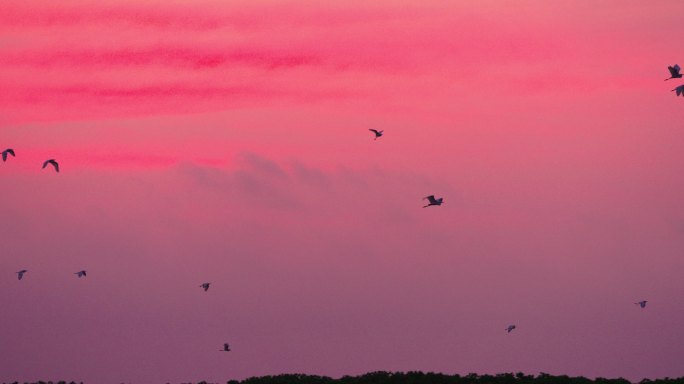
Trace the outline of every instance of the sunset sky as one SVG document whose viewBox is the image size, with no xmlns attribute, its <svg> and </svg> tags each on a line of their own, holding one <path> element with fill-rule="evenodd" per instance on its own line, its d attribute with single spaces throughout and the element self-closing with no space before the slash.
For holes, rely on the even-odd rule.
<svg viewBox="0 0 684 384">
<path fill-rule="evenodd" d="M 213 1 L 9 0 L 0 5 L 0 148 L 13 148 L 17 155 L 0 164 L 0 381 L 71 380 L 102 384 L 225 380 L 280 373 L 306 373 L 337 377 L 375 371 L 437 371 L 451 374 L 517 372 L 650 379 L 684 376 L 684 99 L 670 91 L 684 79 L 668 80 L 667 65 L 684 64 L 684 2 L 615 0 L 297 1 Z M 423 209 L 423 196 L 444 197 L 444 206 Z M 50 157 L 60 162 L 60 174 L 40 166 Z M 376 142 L 369 128 L 385 130 Z M 89 275 L 80 280 L 73 273 L 83 268 Z M 231 353 L 219 352 L 224 342 L 231 343 Z M 29 270 L 20 282 L 14 272 Z M 644 310 L 633 304 L 648 299 Z M 208 293 L 198 286 L 211 281 Z"/>
</svg>

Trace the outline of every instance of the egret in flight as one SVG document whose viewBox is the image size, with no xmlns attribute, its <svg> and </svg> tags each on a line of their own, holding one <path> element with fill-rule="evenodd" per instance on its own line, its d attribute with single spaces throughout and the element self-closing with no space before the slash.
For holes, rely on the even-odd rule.
<svg viewBox="0 0 684 384">
<path fill-rule="evenodd" d="M 9 148 L 3 151 L 2 152 L 2 158 L 3 162 L 5 162 L 7 158 L 8 154 L 14 157 L 15 157 L 15 153 L 13 149 Z"/>
<path fill-rule="evenodd" d="M 382 136 L 384 131 L 382 130 L 379 131 L 374 129 L 370 129 L 368 130 L 372 132 L 376 135 L 375 136 L 374 140 L 378 140 L 376 139 Z"/>
<path fill-rule="evenodd" d="M 515 329 L 516 327 L 516 325 L 509 325 L 506 329 L 507 333 L 509 333 Z"/>
<path fill-rule="evenodd" d="M 640 301 L 633 304 L 638 305 L 642 308 L 645 308 L 646 306 L 647 301 L 645 300 Z"/>
<path fill-rule="evenodd" d="M 24 269 L 22 270 L 21 270 L 15 273 L 19 274 L 18 275 L 18 280 L 22 280 L 22 279 L 24 275 L 24 274 L 28 271 Z"/>
<path fill-rule="evenodd" d="M 59 172 L 59 164 L 53 159 L 48 159 L 50 160 L 46 160 L 43 164 L 42 169 L 45 169 L 49 163 L 50 164 L 53 165 L 56 172 Z"/>
<path fill-rule="evenodd" d="M 671 77 L 670 78 L 666 78 L 665 81 L 666 81 L 673 78 L 682 78 L 682 74 L 680 74 L 680 69 L 681 69 L 678 64 L 673 65 L 675 66 L 668 66 L 668 69 L 671 75 Z"/>
<path fill-rule="evenodd" d="M 223 351 L 227 352 L 231 351 L 230 347 L 228 343 L 224 343 L 223 348 L 223 349 L 219 351 Z"/>
<path fill-rule="evenodd" d="M 443 198 L 435 199 L 434 195 L 429 195 L 431 196 L 426 196 L 423 200 L 427 199 L 429 203 L 428 205 L 423 206 L 423 208 L 435 205 L 436 206 L 440 206 L 443 202 Z"/>
<path fill-rule="evenodd" d="M 681 85 L 672 90 L 676 92 L 676 96 L 680 96 L 680 95 L 684 94 L 684 85 Z"/>
<path fill-rule="evenodd" d="M 76 274 L 78 278 L 85 277 L 86 277 L 86 270 L 83 270 L 73 273 Z"/>
<path fill-rule="evenodd" d="M 208 291 L 209 287 L 210 287 L 210 283 L 204 283 L 199 286 L 204 289 L 205 292 Z"/>
</svg>

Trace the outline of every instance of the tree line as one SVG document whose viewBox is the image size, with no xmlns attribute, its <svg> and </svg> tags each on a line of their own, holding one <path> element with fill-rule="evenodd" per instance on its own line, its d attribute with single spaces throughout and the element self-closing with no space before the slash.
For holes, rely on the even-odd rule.
<svg viewBox="0 0 684 384">
<path fill-rule="evenodd" d="M 325 376 L 298 374 L 285 374 L 270 376 L 253 377 L 242 380 L 229 380 L 225 384 L 634 384 L 623 378 L 600 378 L 590 379 L 583 377 L 572 377 L 565 375 L 552 375 L 545 373 L 541 373 L 537 376 L 520 373 L 505 373 L 493 375 L 486 374 L 482 375 L 470 374 L 462 376 L 458 374 L 451 375 L 438 373 L 414 371 L 406 372 L 394 372 L 376 371 L 357 376 L 344 376 L 338 379 Z M 643 379 L 637 384 L 684 384 L 684 377 L 676 378 L 667 377 L 660 379 Z M 2 384 L 84 384 L 83 382 L 51 381 L 25 382 L 14 381 Z M 214 382 L 201 381 L 195 384 L 219 384 Z"/>
</svg>

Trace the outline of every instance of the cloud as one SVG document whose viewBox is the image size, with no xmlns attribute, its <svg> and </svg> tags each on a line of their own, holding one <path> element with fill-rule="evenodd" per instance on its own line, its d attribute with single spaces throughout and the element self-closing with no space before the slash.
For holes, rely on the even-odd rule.
<svg viewBox="0 0 684 384">
<path fill-rule="evenodd" d="M 146 66 L 169 67 L 176 67 L 180 69 L 201 70 L 222 67 L 244 66 L 270 70 L 293 68 L 305 66 L 316 67 L 323 65 L 322 58 L 313 53 L 297 52 L 288 52 L 276 49 L 220 48 L 222 49 L 185 46 L 156 46 L 141 48 L 133 46 L 123 49 L 92 49 L 84 50 L 80 48 L 37 52 L 33 51 L 12 53 L 4 55 L 0 60 L 0 65 L 19 67 L 32 66 L 55 69 L 61 67 L 75 69 L 83 67 L 91 69 L 112 69 L 118 67 L 142 67 Z"/>
</svg>

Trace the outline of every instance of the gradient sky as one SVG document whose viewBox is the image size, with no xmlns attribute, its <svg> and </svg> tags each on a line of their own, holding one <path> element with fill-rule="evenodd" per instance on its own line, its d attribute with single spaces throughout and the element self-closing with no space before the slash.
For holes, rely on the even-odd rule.
<svg viewBox="0 0 684 384">
<path fill-rule="evenodd" d="M 0 146 L 14 148 L 17 156 L 0 165 L 0 307 L 0 381 L 59 379 L 109 384 L 241 379 L 255 375 L 301 373 L 341 376 L 383 370 L 495 373 L 514 371 L 639 379 L 684 376 L 684 256 L 684 100 L 670 92 L 682 79 L 666 81 L 668 65 L 684 62 L 681 48 L 683 1 L 374 1 L 283 2 L 279 1 L 21 1 L 0 4 Z M 420 208 L 428 193 L 446 197 L 443 207 Z M 60 161 L 61 174 L 39 168 L 48 157 Z M 385 129 L 385 137 L 374 142 L 368 128 Z M 223 341 L 232 343 L 232 353 L 219 353 Z M 86 268 L 89 277 L 77 280 L 73 272 Z M 650 301 L 643 311 L 632 303 L 644 299 Z M 14 272 L 29 269 L 21 283 Z M 511 323 L 519 327 L 509 335 L 503 330 Z M 198 285 L 213 282 L 206 294 Z"/>
</svg>

